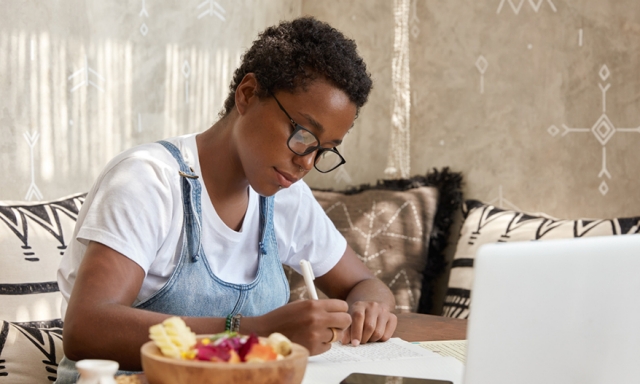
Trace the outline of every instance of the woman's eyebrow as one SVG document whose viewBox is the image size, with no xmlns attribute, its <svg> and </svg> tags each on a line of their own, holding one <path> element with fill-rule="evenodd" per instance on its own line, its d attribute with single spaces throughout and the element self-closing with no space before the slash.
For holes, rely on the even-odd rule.
<svg viewBox="0 0 640 384">
<path fill-rule="evenodd" d="M 322 124 L 309 115 L 304 113 L 300 114 L 307 120 L 309 124 L 321 133 L 325 131 L 325 130 Z M 342 140 L 334 140 L 327 143 L 334 144 L 335 147 L 336 146 L 340 145 L 342 142 Z"/>
<path fill-rule="evenodd" d="M 312 126 L 321 133 L 325 131 L 325 130 L 322 124 L 309 115 L 304 113 L 301 113 L 301 115 L 305 117 L 305 118 L 309 123 Z"/>
</svg>

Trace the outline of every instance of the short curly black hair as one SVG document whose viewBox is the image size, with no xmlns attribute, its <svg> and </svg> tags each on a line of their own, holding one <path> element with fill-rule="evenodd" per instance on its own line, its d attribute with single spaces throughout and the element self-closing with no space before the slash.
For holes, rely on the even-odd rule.
<svg viewBox="0 0 640 384">
<path fill-rule="evenodd" d="M 364 62 L 357 52 L 355 41 L 347 38 L 339 31 L 327 24 L 312 17 L 303 17 L 290 21 L 285 21 L 262 32 L 243 56 L 241 66 L 235 71 L 230 87 L 230 92 L 220 113 L 221 117 L 228 115 L 235 107 L 235 90 L 247 73 L 255 74 L 258 84 L 258 96 L 262 98 L 281 90 L 293 92 L 299 88 L 303 89 L 314 80 L 321 78 L 327 80 L 346 93 L 359 110 L 366 102 L 372 86 L 372 81 Z"/>
</svg>

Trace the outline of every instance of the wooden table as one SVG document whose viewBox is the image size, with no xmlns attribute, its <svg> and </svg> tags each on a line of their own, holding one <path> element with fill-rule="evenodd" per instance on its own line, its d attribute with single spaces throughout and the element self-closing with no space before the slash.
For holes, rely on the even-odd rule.
<svg viewBox="0 0 640 384">
<path fill-rule="evenodd" d="M 412 313 L 403 313 L 398 315 L 398 324 L 393 336 L 410 342 L 417 341 L 459 340 L 466 339 L 467 320 L 450 318 L 438 316 Z M 144 375 L 136 375 L 141 384 L 148 384 Z"/>
<path fill-rule="evenodd" d="M 440 316 L 428 315 L 413 313 L 398 314 L 398 325 L 392 337 L 398 337 L 406 341 L 427 341 L 450 340 L 466 340 L 467 320 L 450 318 Z"/>
</svg>

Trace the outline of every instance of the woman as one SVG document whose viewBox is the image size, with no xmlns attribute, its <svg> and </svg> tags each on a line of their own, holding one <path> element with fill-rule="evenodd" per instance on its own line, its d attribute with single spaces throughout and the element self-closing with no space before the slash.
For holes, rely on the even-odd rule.
<svg viewBox="0 0 640 384">
<path fill-rule="evenodd" d="M 77 377 L 73 361 L 90 358 L 117 360 L 123 370 L 140 370 L 139 347 L 148 340 L 148 329 L 171 315 L 180 315 L 197 335 L 223 332 L 232 318 L 242 334 L 253 332 L 265 336 L 277 331 L 308 348 L 313 356 L 329 349 L 332 341 L 357 344 L 389 339 L 396 327 L 393 294 L 360 261 L 314 199 L 308 186 L 300 181 L 314 166 L 321 172 L 330 172 L 345 162 L 336 148 L 350 129 L 371 88 L 371 80 L 353 42 L 328 25 L 312 18 L 301 18 L 266 29 L 252 45 L 235 74 L 219 121 L 206 131 L 133 148 L 117 156 L 105 168 L 90 191 L 80 212 L 72 243 L 58 270 L 58 283 L 69 307 L 63 308 L 65 356 L 58 369 L 58 383 L 73 382 Z M 310 261 L 319 288 L 333 299 L 289 302 L 289 288 L 282 269 L 283 262 L 299 270 L 299 260 Z"/>
</svg>

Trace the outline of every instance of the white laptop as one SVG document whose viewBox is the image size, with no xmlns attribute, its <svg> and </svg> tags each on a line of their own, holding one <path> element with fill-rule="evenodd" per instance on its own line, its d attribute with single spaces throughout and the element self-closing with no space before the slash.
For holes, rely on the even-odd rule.
<svg viewBox="0 0 640 384">
<path fill-rule="evenodd" d="M 640 383 L 640 235 L 626 235 L 547 241 L 489 244 L 480 248 L 475 260 L 475 275 L 468 327 L 468 345 L 464 384 L 537 384 Z"/>
</svg>

